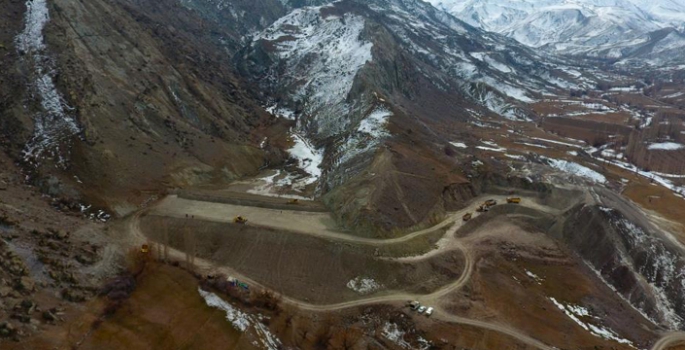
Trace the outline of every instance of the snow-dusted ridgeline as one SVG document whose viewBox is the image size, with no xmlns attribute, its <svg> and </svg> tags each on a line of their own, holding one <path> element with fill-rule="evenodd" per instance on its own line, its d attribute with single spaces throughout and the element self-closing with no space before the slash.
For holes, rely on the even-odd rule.
<svg viewBox="0 0 685 350">
<path fill-rule="evenodd" d="M 16 47 L 25 57 L 25 63 L 31 67 L 32 71 L 30 87 L 35 97 L 40 103 L 40 111 L 34 113 L 34 132 L 32 137 L 27 143 L 24 150 L 25 160 L 37 165 L 41 158 L 48 156 L 55 157 L 60 165 L 64 165 L 66 160 L 63 156 L 62 143 L 79 132 L 79 127 L 75 119 L 69 113 L 71 109 L 57 90 L 53 78 L 55 73 L 52 62 L 45 52 L 46 48 L 43 31 L 50 18 L 46 0 L 30 0 L 25 3 L 27 8 L 24 19 L 25 23 L 23 31 L 16 38 Z"/>
<path fill-rule="evenodd" d="M 581 54 L 616 59 L 627 57 L 641 48 L 649 48 L 654 37 L 651 33 L 664 28 L 679 28 L 685 20 L 685 2 L 670 0 L 426 0 L 437 7 L 476 27 L 505 35 L 531 47 L 545 47 L 567 54 Z M 666 56 L 658 57 L 659 53 L 677 53 L 685 47 L 685 41 L 681 33 L 674 31 L 659 41 L 649 50 L 651 54 L 646 56 L 648 63 L 657 65 L 662 61 L 671 59 Z"/>
<path fill-rule="evenodd" d="M 350 121 L 342 116 L 348 116 L 353 112 L 351 107 L 347 102 L 347 98 L 359 70 L 368 62 L 372 61 L 371 51 L 373 44 L 360 38 L 365 25 L 364 17 L 348 13 L 341 16 L 322 14 L 331 6 L 299 8 L 277 21 L 254 38 L 253 45 L 262 40 L 272 43 L 276 55 L 287 66 L 286 73 L 279 77 L 278 85 L 294 87 L 294 92 L 289 96 L 293 103 L 298 103 L 304 106 L 301 114 L 305 122 L 316 126 L 316 134 L 323 137 L 335 135 L 343 131 Z"/>
</svg>

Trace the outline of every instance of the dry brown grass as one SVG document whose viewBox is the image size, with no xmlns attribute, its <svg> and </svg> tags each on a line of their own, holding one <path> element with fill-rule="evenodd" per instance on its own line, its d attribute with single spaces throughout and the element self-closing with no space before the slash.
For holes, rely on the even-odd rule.
<svg viewBox="0 0 685 350">
<path fill-rule="evenodd" d="M 685 350 L 685 342 L 681 344 L 678 344 L 667 349 L 670 350 Z"/>
<path fill-rule="evenodd" d="M 508 324 L 525 334 L 533 335 L 537 339 L 552 345 L 568 349 L 630 349 L 630 347 L 596 337 L 579 326 L 553 304 L 548 298 L 553 297 L 566 304 L 582 305 L 588 307 L 594 315 L 601 316 L 604 322 L 608 322 L 613 330 L 624 336 L 630 336 L 631 340 L 642 343 L 652 341 L 656 338 L 655 334 L 645 330 L 649 322 L 631 308 L 616 299 L 611 290 L 598 283 L 584 273 L 583 267 L 572 261 L 551 263 L 546 261 L 523 259 L 506 259 L 502 256 L 493 255 L 478 263 L 479 269 L 475 272 L 466 294 L 456 298 L 453 308 L 461 314 L 466 314 L 470 317 Z M 540 284 L 525 274 L 526 269 L 544 279 Z"/>
<path fill-rule="evenodd" d="M 107 300 L 102 298 L 91 301 L 79 312 L 69 315 L 65 323 L 48 329 L 39 336 L 18 344 L 1 345 L 1 349 L 70 349 L 91 350 L 123 349 L 132 350 L 168 349 L 252 349 L 251 343 L 242 334 L 234 329 L 225 319 L 224 312 L 207 306 L 197 290 L 198 282 L 191 274 L 181 269 L 161 264 L 149 263 L 138 279 L 138 286 L 129 299 L 123 302 L 122 306 L 96 327 L 92 327 L 107 306 Z"/>
</svg>

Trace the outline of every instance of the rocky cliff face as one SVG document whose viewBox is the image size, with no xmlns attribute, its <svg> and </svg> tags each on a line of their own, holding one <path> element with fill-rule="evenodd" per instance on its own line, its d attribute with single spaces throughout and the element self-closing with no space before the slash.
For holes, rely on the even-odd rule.
<svg viewBox="0 0 685 350">
<path fill-rule="evenodd" d="M 685 255 L 681 248 L 673 244 L 658 232 L 654 232 L 631 221 L 619 211 L 600 206 L 579 206 L 573 210 L 563 229 L 562 239 L 577 251 L 602 279 L 633 305 L 651 319 L 671 329 L 682 329 L 685 318 Z"/>
</svg>

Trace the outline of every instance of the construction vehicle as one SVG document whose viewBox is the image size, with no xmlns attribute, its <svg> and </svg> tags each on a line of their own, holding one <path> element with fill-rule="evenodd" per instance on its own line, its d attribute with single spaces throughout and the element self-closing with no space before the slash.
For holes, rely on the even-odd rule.
<svg viewBox="0 0 685 350">
<path fill-rule="evenodd" d="M 485 205 L 484 204 L 479 206 L 478 207 L 476 210 L 478 212 L 485 212 L 489 211 L 489 208 Z"/>
<path fill-rule="evenodd" d="M 493 206 L 497 204 L 497 201 L 492 199 L 488 199 L 490 200 L 486 200 L 484 203 L 485 206 L 489 207 Z"/>
<path fill-rule="evenodd" d="M 289 200 L 287 204 L 295 205 L 299 204 L 299 200 L 297 199 L 292 199 L 290 200 Z"/>
<path fill-rule="evenodd" d="M 141 253 L 147 254 L 150 250 L 150 248 L 148 244 L 143 244 L 141 247 Z"/>
<path fill-rule="evenodd" d="M 248 220 L 245 217 L 241 216 L 236 216 L 233 221 L 238 224 L 246 224 Z"/>
<path fill-rule="evenodd" d="M 507 199 L 507 203 L 518 204 L 521 202 L 521 198 L 515 197 L 510 197 L 508 198 Z"/>
<path fill-rule="evenodd" d="M 472 218 L 472 214 L 471 213 L 468 213 L 464 214 L 462 218 L 463 218 L 463 221 L 467 221 L 471 219 Z"/>
</svg>

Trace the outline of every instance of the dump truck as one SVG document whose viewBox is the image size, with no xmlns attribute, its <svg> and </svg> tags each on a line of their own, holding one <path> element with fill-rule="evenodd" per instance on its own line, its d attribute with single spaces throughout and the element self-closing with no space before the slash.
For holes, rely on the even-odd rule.
<svg viewBox="0 0 685 350">
<path fill-rule="evenodd" d="M 507 199 L 507 203 L 519 204 L 521 202 L 521 198 L 517 197 L 510 197 L 508 198 Z"/>
<path fill-rule="evenodd" d="M 245 217 L 241 216 L 236 216 L 233 221 L 238 224 L 246 224 L 248 220 Z"/>
<path fill-rule="evenodd" d="M 464 214 L 462 218 L 463 218 L 463 221 L 467 221 L 471 219 L 472 218 L 472 214 L 471 213 L 468 213 Z"/>
<path fill-rule="evenodd" d="M 478 206 L 476 210 L 478 212 L 486 212 L 490 209 L 485 205 L 484 204 L 479 206 Z"/>
<path fill-rule="evenodd" d="M 489 207 L 493 206 L 497 204 L 497 201 L 492 199 L 488 199 L 490 200 L 486 200 L 484 203 L 485 206 Z"/>
</svg>

